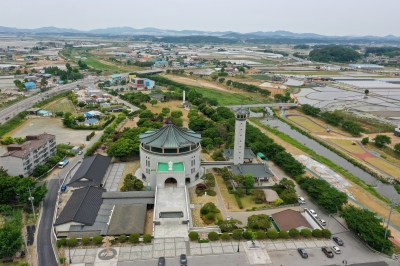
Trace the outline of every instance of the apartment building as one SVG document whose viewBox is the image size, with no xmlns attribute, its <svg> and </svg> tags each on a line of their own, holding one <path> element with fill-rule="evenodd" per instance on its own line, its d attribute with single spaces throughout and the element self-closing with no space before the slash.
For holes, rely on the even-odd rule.
<svg viewBox="0 0 400 266">
<path fill-rule="evenodd" d="M 14 176 L 21 175 L 25 177 L 31 175 L 34 169 L 38 165 L 42 165 L 46 163 L 48 158 L 55 155 L 57 153 L 56 144 L 56 140 L 55 135 L 45 133 L 38 135 L 30 135 L 26 136 L 26 141 L 22 144 L 12 144 L 7 146 L 7 152 L 1 156 L 3 168 L 8 171 L 8 175 Z"/>
</svg>

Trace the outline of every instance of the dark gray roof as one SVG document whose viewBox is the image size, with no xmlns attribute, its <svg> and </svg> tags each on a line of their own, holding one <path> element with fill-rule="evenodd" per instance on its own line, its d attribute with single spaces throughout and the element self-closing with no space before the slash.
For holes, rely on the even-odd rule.
<svg viewBox="0 0 400 266">
<path fill-rule="evenodd" d="M 154 204 L 155 200 L 155 191 L 132 191 L 130 192 L 109 192 L 103 193 L 102 198 L 103 196 L 104 203 L 116 205 L 127 204 Z"/>
<path fill-rule="evenodd" d="M 112 215 L 108 229 L 107 235 L 120 235 L 122 234 L 129 235 L 134 233 L 143 234 L 145 226 L 147 205 L 145 204 L 132 204 L 128 205 L 116 205 L 113 211 Z"/>
<path fill-rule="evenodd" d="M 158 130 L 151 130 L 144 133 L 140 134 L 139 139 L 142 143 L 153 147 L 164 148 L 175 148 L 184 147 L 196 144 L 201 141 L 201 134 L 198 134 L 191 130 L 184 130 L 172 124 L 169 124 Z"/>
<path fill-rule="evenodd" d="M 98 212 L 102 203 L 102 194 L 106 190 L 94 187 L 86 187 L 80 189 L 74 190 L 71 196 L 55 223 L 55 225 L 59 225 L 71 222 L 75 222 L 87 225 L 92 225 L 94 222 L 98 214 Z"/>
<path fill-rule="evenodd" d="M 239 114 L 248 115 L 250 113 L 248 109 L 244 108 L 236 108 L 235 110 L 234 108 L 234 112 L 237 114 Z"/>
<path fill-rule="evenodd" d="M 244 150 L 244 159 L 252 159 L 256 158 L 256 156 L 253 152 L 250 147 L 246 147 Z M 227 159 L 233 159 L 234 155 L 234 150 L 233 148 L 223 149 L 224 157 Z"/>
<path fill-rule="evenodd" d="M 230 166 L 234 175 L 240 175 L 251 174 L 256 178 L 272 177 L 274 175 L 267 166 L 267 165 L 263 163 L 260 163 L 256 164 L 242 164 Z"/>
<path fill-rule="evenodd" d="M 156 93 L 158 94 L 153 94 L 149 95 L 151 98 L 159 100 L 164 100 L 165 95 L 162 93 Z"/>
<path fill-rule="evenodd" d="M 77 187 L 90 186 L 99 186 L 102 182 L 103 178 L 106 173 L 112 157 L 105 156 L 98 154 L 94 156 L 88 157 L 84 159 L 81 165 L 76 172 L 67 186 Z"/>
</svg>

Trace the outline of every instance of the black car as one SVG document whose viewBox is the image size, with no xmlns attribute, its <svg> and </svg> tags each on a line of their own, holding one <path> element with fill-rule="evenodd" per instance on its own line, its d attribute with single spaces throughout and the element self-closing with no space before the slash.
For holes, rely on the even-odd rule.
<svg viewBox="0 0 400 266">
<path fill-rule="evenodd" d="M 297 249 L 302 258 L 308 258 L 308 255 L 306 251 L 302 248 L 299 248 Z"/>
<path fill-rule="evenodd" d="M 181 254 L 180 257 L 180 265 L 183 266 L 187 266 L 187 259 L 185 254 Z"/>
<path fill-rule="evenodd" d="M 325 255 L 329 258 L 333 258 L 334 256 L 333 252 L 327 247 L 325 246 L 320 249 L 325 253 Z"/>
<path fill-rule="evenodd" d="M 333 241 L 337 243 L 337 245 L 342 246 L 344 245 L 343 241 L 338 237 L 333 237 L 333 239 L 332 237 Z"/>
<path fill-rule="evenodd" d="M 163 257 L 159 257 L 158 264 L 158 266 L 165 266 L 165 258 Z"/>
</svg>

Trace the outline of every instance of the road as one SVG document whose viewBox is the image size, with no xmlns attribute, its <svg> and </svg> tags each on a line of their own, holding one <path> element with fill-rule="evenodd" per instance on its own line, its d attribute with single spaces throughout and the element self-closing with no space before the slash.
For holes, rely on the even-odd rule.
<svg viewBox="0 0 400 266">
<path fill-rule="evenodd" d="M 63 86 L 57 87 L 48 91 L 45 92 L 40 95 L 35 95 L 26 99 L 23 100 L 1 111 L 0 112 L 0 123 L 2 123 L 6 122 L 9 118 L 13 118 L 15 116 L 20 112 L 30 108 L 36 103 L 41 100 L 45 99 L 46 97 L 61 93 L 69 90 L 77 86 L 77 82 L 72 82 L 74 83 L 67 84 Z M 7 119 L 6 121 L 6 117 L 8 117 Z"/>
<path fill-rule="evenodd" d="M 38 265 L 43 266 L 52 266 L 57 265 L 57 260 L 56 260 L 51 241 L 52 227 L 55 208 L 55 204 L 57 199 L 58 192 L 60 187 L 59 185 L 60 181 L 55 177 L 51 178 L 47 185 L 48 191 L 45 198 L 43 202 L 43 208 L 38 230 L 37 237 L 37 249 Z M 81 161 L 84 155 L 78 155 L 70 161 L 70 163 L 58 173 L 62 183 L 62 181 L 69 170 L 73 168 L 80 159 Z M 88 148 L 101 137 L 103 133 L 103 131 L 95 135 L 87 146 Z"/>
</svg>

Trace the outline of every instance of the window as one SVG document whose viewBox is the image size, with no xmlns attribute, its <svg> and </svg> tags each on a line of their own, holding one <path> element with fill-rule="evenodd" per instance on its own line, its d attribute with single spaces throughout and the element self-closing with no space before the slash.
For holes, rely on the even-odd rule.
<svg viewBox="0 0 400 266">
<path fill-rule="evenodd" d="M 192 168 L 191 171 L 191 173 L 194 173 L 195 172 L 195 168 Z"/>
</svg>

